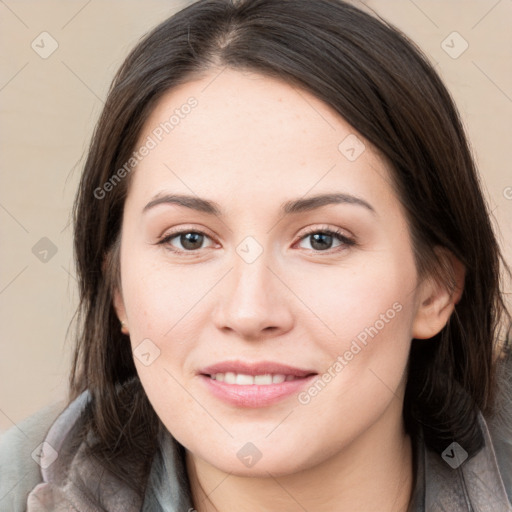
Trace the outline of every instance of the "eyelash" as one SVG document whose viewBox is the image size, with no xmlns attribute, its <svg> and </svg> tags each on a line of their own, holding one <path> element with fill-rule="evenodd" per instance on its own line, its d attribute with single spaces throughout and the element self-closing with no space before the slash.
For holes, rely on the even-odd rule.
<svg viewBox="0 0 512 512">
<path fill-rule="evenodd" d="M 321 253 L 331 254 L 334 252 L 339 252 L 356 245 L 356 241 L 352 238 L 348 237 L 340 231 L 336 229 L 326 228 L 311 228 L 294 242 L 294 245 L 304 239 L 313 234 L 326 234 L 335 238 L 343 244 L 336 248 L 323 251 L 312 249 L 305 249 L 316 254 L 323 254 Z M 184 250 L 171 247 L 170 242 L 173 239 L 181 235 L 193 233 L 206 236 L 206 237 L 211 238 L 209 235 L 202 231 L 189 229 L 191 230 L 183 230 L 170 233 L 158 241 L 156 245 L 168 245 L 168 250 L 178 254 L 187 254 L 192 255 L 200 250 Z"/>
<path fill-rule="evenodd" d="M 311 251 L 318 255 L 323 253 L 330 254 L 344 250 L 348 247 L 356 245 L 355 239 L 350 238 L 337 229 L 332 229 L 327 227 L 321 228 L 316 227 L 308 230 L 303 234 L 301 236 L 294 244 L 303 240 L 307 238 L 313 234 L 326 234 L 333 237 L 343 243 L 336 248 L 330 249 L 323 251 L 311 249 L 306 249 L 307 251 Z"/>
</svg>

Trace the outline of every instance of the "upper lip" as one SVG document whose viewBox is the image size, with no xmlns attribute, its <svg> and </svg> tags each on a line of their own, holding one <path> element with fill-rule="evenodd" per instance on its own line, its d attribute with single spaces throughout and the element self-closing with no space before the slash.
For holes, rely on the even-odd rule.
<svg viewBox="0 0 512 512">
<path fill-rule="evenodd" d="M 303 369 L 270 361 L 253 362 L 233 361 L 223 361 L 201 369 L 198 373 L 206 375 L 213 375 L 219 373 L 225 373 L 230 372 L 240 374 L 244 374 L 253 376 L 257 375 L 274 374 L 282 374 L 286 376 L 304 377 L 318 373 L 313 370 Z"/>
</svg>

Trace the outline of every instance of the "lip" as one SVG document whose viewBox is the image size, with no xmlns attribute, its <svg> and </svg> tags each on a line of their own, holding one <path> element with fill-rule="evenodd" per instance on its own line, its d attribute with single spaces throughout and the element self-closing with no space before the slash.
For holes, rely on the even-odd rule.
<svg viewBox="0 0 512 512">
<path fill-rule="evenodd" d="M 312 374 L 318 374 L 313 370 L 303 369 L 270 361 L 266 361 L 250 363 L 241 361 L 224 361 L 201 369 L 198 373 L 204 375 L 210 375 L 218 373 L 224 373 L 228 372 L 239 373 L 253 376 L 267 374 L 281 374 L 293 376 L 300 378 L 306 377 Z"/>
<path fill-rule="evenodd" d="M 304 387 L 310 384 L 313 379 L 318 375 L 315 371 L 298 368 L 274 362 L 266 361 L 255 363 L 249 363 L 238 361 L 225 361 L 202 369 L 198 372 L 198 376 L 208 390 L 216 397 L 227 403 L 238 407 L 257 408 L 269 406 L 278 402 L 293 394 L 297 393 Z M 297 377 L 293 380 L 265 385 L 245 385 L 229 384 L 209 378 L 213 374 L 227 372 L 241 373 L 249 375 L 278 374 Z"/>
</svg>

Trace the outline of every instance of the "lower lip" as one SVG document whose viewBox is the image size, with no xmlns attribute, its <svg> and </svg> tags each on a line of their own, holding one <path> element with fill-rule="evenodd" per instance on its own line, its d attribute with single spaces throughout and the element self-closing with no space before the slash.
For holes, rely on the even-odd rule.
<svg viewBox="0 0 512 512">
<path fill-rule="evenodd" d="M 213 395 L 230 404 L 241 407 L 248 407 L 257 408 L 271 405 L 278 402 L 286 397 L 298 392 L 312 381 L 317 376 L 314 375 L 280 383 L 265 385 L 242 385 L 230 384 L 212 379 L 205 375 L 198 375 L 200 377 Z"/>
</svg>

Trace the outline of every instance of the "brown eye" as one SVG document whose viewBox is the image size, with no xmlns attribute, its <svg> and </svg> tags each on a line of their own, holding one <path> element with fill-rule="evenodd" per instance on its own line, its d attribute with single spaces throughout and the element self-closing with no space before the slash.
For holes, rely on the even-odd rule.
<svg viewBox="0 0 512 512">
<path fill-rule="evenodd" d="M 167 245 L 172 251 L 181 252 L 191 252 L 204 248 L 202 246 L 205 240 L 210 238 L 205 233 L 194 231 L 182 231 L 180 232 L 172 233 L 164 237 L 159 243 Z M 182 247 L 175 247 L 177 243 Z M 176 238 L 177 242 L 172 243 Z"/>
<path fill-rule="evenodd" d="M 318 252 L 322 252 L 327 251 L 333 248 L 333 244 L 336 240 L 340 243 L 333 249 L 343 249 L 349 246 L 355 245 L 355 241 L 338 231 L 329 229 L 315 229 L 307 233 L 301 237 L 300 241 L 309 239 L 311 248 L 305 248 Z"/>
</svg>

